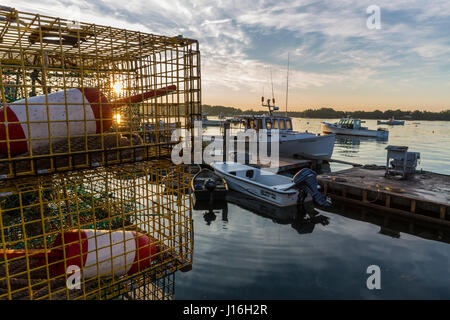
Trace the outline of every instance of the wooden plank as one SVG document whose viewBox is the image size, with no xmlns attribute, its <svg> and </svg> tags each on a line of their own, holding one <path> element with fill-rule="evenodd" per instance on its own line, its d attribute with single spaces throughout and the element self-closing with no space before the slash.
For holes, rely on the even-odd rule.
<svg viewBox="0 0 450 320">
<path fill-rule="evenodd" d="M 360 164 L 347 161 L 340 160 L 336 159 L 330 159 L 329 162 L 333 162 L 342 164 L 351 165 L 355 167 L 361 167 L 362 165 Z"/>
<path fill-rule="evenodd" d="M 411 200 L 411 204 L 410 211 L 413 213 L 415 213 L 416 209 L 416 202 L 413 198 L 413 200 Z"/>
<path fill-rule="evenodd" d="M 362 200 L 363 202 L 367 202 L 367 190 L 362 190 Z"/>
<path fill-rule="evenodd" d="M 440 208 L 440 219 L 445 220 L 446 216 L 445 218 L 446 214 L 446 207 L 442 206 Z"/>
</svg>

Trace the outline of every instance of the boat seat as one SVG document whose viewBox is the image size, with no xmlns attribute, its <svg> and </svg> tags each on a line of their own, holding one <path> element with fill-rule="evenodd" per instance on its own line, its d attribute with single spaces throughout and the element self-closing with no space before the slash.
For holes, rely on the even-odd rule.
<svg viewBox="0 0 450 320">
<path fill-rule="evenodd" d="M 285 191 L 289 189 L 294 186 L 295 186 L 295 183 L 289 183 L 287 184 L 276 185 L 272 187 L 275 189 Z"/>
</svg>

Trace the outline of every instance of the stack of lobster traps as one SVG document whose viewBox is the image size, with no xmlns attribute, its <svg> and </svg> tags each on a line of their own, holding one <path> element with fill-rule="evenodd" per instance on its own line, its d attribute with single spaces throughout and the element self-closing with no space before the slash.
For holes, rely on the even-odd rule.
<svg viewBox="0 0 450 320">
<path fill-rule="evenodd" d="M 174 292 L 174 273 L 179 270 L 189 270 L 192 264 L 193 245 L 191 205 L 186 183 L 190 179 L 186 166 L 173 164 L 170 160 L 172 148 L 181 141 L 173 138 L 175 130 L 192 130 L 194 120 L 201 118 L 200 55 L 197 41 L 178 36 L 167 37 L 21 12 L 11 8 L 0 6 L 0 62 L 2 106 L 0 110 L 0 299 L 172 299 Z"/>
</svg>

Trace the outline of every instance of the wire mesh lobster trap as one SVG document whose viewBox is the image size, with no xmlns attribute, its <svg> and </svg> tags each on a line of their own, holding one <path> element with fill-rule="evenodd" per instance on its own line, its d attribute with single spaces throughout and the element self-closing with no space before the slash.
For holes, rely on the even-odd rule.
<svg viewBox="0 0 450 320">
<path fill-rule="evenodd" d="M 103 290 L 102 295 L 102 299 L 113 300 L 173 300 L 175 293 L 175 272 L 171 272 L 161 267 L 161 270 L 153 270 L 149 272 L 145 272 L 124 280 Z"/>
<path fill-rule="evenodd" d="M 197 41 L 178 36 L 168 37 L 86 23 L 75 23 L 67 20 L 23 12 L 0 6 L 0 72 L 2 76 L 0 87 L 3 106 L 0 110 L 0 177 L 5 178 L 91 167 L 99 164 L 108 165 L 137 161 L 170 155 L 171 146 L 176 142 L 171 141 L 171 133 L 177 128 L 191 128 L 194 119 L 200 118 L 201 112 L 200 54 Z"/>
<path fill-rule="evenodd" d="M 190 196 L 186 194 L 189 172 L 182 166 L 174 166 L 168 161 L 159 160 L 134 163 L 41 176 L 6 180 L 0 186 L 0 299 L 100 299 L 114 296 L 114 288 L 119 287 L 122 296 L 126 295 L 123 288 L 129 288 L 128 296 L 142 296 L 139 290 L 161 290 L 158 281 L 176 271 L 189 269 L 192 263 L 193 240 Z"/>
</svg>

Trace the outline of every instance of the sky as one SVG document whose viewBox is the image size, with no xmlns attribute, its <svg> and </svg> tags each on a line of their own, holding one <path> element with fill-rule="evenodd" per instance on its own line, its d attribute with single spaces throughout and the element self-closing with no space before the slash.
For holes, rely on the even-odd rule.
<svg viewBox="0 0 450 320">
<path fill-rule="evenodd" d="M 56 16 L 69 19 L 170 36 L 180 35 L 199 40 L 202 59 L 202 104 L 220 105 L 259 110 L 261 96 L 270 97 L 273 83 L 275 99 L 281 110 L 285 108 L 288 53 L 290 58 L 288 110 L 299 111 L 308 108 L 332 107 L 338 110 L 360 110 L 391 109 L 440 111 L 450 108 L 450 0 L 383 0 L 283 1 L 241 0 L 237 1 L 191 0 L 11 0 L 1 0 L 2 4 L 19 10 Z M 369 28 L 366 21 L 373 22 L 373 12 L 367 9 L 374 5 L 380 9 L 379 28 Z"/>
</svg>

